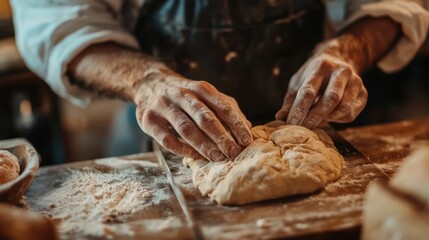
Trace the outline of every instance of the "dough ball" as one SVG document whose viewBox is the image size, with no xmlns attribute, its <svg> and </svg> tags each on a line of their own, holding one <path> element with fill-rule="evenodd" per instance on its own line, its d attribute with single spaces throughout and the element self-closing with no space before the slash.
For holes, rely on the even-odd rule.
<svg viewBox="0 0 429 240">
<path fill-rule="evenodd" d="M 253 142 L 248 146 L 232 161 L 211 162 L 204 159 L 184 159 L 184 164 L 190 167 L 192 171 L 192 179 L 195 186 L 200 190 L 203 195 L 207 195 L 213 200 L 221 204 L 237 205 L 294 195 L 314 192 L 322 188 L 327 184 L 335 180 L 340 176 L 343 165 L 343 158 L 337 151 L 328 135 L 321 130 L 314 131 L 298 126 L 284 125 L 275 122 L 269 124 L 252 128 Z"/>
<path fill-rule="evenodd" d="M 17 157 L 8 151 L 4 150 L 0 150 L 0 184 L 3 184 L 7 182 L 11 181 L 15 179 L 19 176 L 20 172 L 19 159 L 18 161 Z"/>
</svg>

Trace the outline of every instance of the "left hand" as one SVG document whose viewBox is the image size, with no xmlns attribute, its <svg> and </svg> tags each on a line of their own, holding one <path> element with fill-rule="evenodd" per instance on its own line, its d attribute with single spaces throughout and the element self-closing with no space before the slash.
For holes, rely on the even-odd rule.
<svg viewBox="0 0 429 240">
<path fill-rule="evenodd" d="M 326 52 L 313 55 L 292 77 L 290 81 L 287 93 L 284 99 L 283 105 L 276 115 L 276 119 L 283 120 L 292 125 L 302 125 L 311 129 L 316 127 L 324 120 L 342 123 L 353 121 L 364 108 L 366 104 L 368 95 L 365 87 L 355 68 L 346 60 L 339 57 L 335 54 L 324 53 Z"/>
</svg>

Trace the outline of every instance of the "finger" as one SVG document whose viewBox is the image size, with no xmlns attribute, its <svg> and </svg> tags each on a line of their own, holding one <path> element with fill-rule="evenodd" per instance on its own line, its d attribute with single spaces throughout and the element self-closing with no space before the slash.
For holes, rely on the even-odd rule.
<svg viewBox="0 0 429 240">
<path fill-rule="evenodd" d="M 313 108 L 312 108 L 303 122 L 303 126 L 311 129 L 315 127 L 331 113 L 341 101 L 343 97 L 346 86 L 351 76 L 351 70 L 347 68 L 343 68 L 333 72 L 331 76 L 327 86 L 322 97 Z"/>
<path fill-rule="evenodd" d="M 307 116 L 308 112 L 316 98 L 321 86 L 324 79 L 324 75 L 320 67 L 320 69 L 313 74 L 307 79 L 303 83 L 298 90 L 296 97 L 288 115 L 287 119 L 287 123 L 293 125 L 301 125 L 303 121 Z"/>
<path fill-rule="evenodd" d="M 168 91 L 173 96 L 181 96 L 179 97 L 174 97 L 174 102 L 184 110 L 193 121 L 204 134 L 215 143 L 217 149 L 218 149 L 230 159 L 234 159 L 243 149 L 236 143 L 234 139 L 223 126 L 222 124 L 213 112 L 202 102 L 194 95 L 188 90 L 182 89 Z M 193 134 L 192 130 L 189 134 Z"/>
<path fill-rule="evenodd" d="M 286 119 L 292 106 L 297 94 L 297 89 L 299 88 L 300 84 L 299 80 L 300 80 L 302 75 L 303 69 L 305 67 L 301 67 L 298 71 L 297 73 L 296 73 L 291 77 L 289 82 L 287 91 L 285 96 L 283 100 L 282 106 L 276 114 L 275 116 L 277 120 L 286 121 Z"/>
<path fill-rule="evenodd" d="M 225 98 L 229 100 L 232 104 L 231 104 L 234 109 L 235 109 L 242 119 L 246 123 L 250 130 L 252 127 L 252 123 L 249 121 L 241 110 L 236 100 L 233 98 L 227 95 L 220 92 L 220 94 Z"/>
<path fill-rule="evenodd" d="M 144 128 L 143 123 L 144 110 L 139 104 L 136 109 L 136 116 L 137 122 L 141 130 L 147 134 L 149 134 L 150 135 L 148 131 Z"/>
<path fill-rule="evenodd" d="M 219 150 L 215 143 L 205 135 L 189 117 L 179 108 L 174 104 L 170 103 L 163 112 L 164 116 L 170 123 L 179 135 L 189 144 L 203 156 L 207 159 L 214 161 L 221 161 L 225 159 L 225 155 Z"/>
<path fill-rule="evenodd" d="M 290 109 L 292 106 L 297 94 L 298 93 L 294 90 L 289 89 L 287 92 L 285 97 L 284 98 L 283 104 L 281 108 L 276 114 L 276 119 L 279 120 L 285 121 L 289 113 Z"/>
<path fill-rule="evenodd" d="M 151 136 L 160 144 L 165 148 L 173 153 L 181 156 L 188 157 L 195 159 L 203 157 L 198 152 L 189 145 L 180 141 L 174 134 L 172 131 L 173 127 L 169 123 L 168 121 L 160 116 L 155 112 L 148 109 L 142 117 L 144 118 L 138 118 L 138 122 L 142 129 L 145 129 L 145 132 Z"/>
<path fill-rule="evenodd" d="M 368 93 L 365 87 L 362 87 L 357 99 L 356 104 L 355 102 L 357 109 L 356 114 L 358 115 L 362 112 L 366 105 L 368 97 Z"/>
<path fill-rule="evenodd" d="M 252 135 L 250 129 L 247 124 L 240 116 L 234 108 L 225 100 L 213 86 L 205 82 L 200 82 L 194 86 L 194 89 L 200 99 L 202 99 L 207 106 L 218 116 L 229 130 L 230 130 L 237 141 L 241 146 L 247 146 L 252 140 Z M 218 129 L 218 124 L 214 126 Z M 210 117 L 207 114 L 206 117 Z M 215 134 L 219 134 L 217 131 Z M 210 123 L 210 119 L 206 118 L 208 119 Z"/>
<path fill-rule="evenodd" d="M 353 80 L 348 82 L 348 83 L 344 92 L 343 98 L 336 108 L 331 112 L 327 118 L 330 121 L 336 122 L 338 119 L 347 118 L 352 118 L 351 122 L 356 116 L 356 114 L 357 110 L 354 104 L 354 103 L 357 99 L 360 92 L 361 87 L 363 86 L 362 81 L 359 77 L 355 75 Z"/>
<path fill-rule="evenodd" d="M 341 123 L 347 123 L 353 121 L 362 111 L 365 108 L 367 100 L 368 95 L 367 90 L 363 87 L 361 89 L 357 98 L 353 103 L 353 109 L 355 109 L 353 115 L 346 115 L 345 117 L 335 120 L 336 122 Z"/>
</svg>

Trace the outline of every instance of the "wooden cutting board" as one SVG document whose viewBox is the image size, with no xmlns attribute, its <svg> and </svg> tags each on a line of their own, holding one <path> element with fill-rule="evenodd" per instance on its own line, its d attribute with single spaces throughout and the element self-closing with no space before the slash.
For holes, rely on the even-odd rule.
<svg viewBox="0 0 429 240">
<path fill-rule="evenodd" d="M 392 124 L 355 128 L 340 132 L 343 136 L 363 153 L 368 159 L 356 155 L 346 156 L 344 169 L 338 181 L 330 184 L 321 191 L 311 194 L 240 206 L 219 206 L 200 194 L 192 184 L 190 170 L 183 166 L 180 158 L 172 155 L 167 159 L 177 182 L 182 190 L 201 229 L 205 239 L 265 239 L 278 238 L 321 239 L 359 239 L 359 233 L 362 207 L 365 189 L 369 182 L 375 180 L 385 182 L 396 171 L 403 159 L 411 150 L 420 145 L 429 144 L 429 119 L 425 120 L 401 122 Z M 165 177 L 159 169 L 152 166 L 149 170 L 140 166 L 135 173 L 141 178 L 147 188 L 161 191 L 168 196 L 162 201 L 151 204 L 137 212 L 119 217 L 115 221 L 105 223 L 108 234 L 101 237 L 127 238 L 131 237 L 115 230 L 126 225 L 133 238 L 184 239 L 192 236 L 184 221 L 183 215 Z M 82 162 L 42 168 L 39 172 L 26 194 L 30 208 L 48 215 L 52 213 L 53 209 L 37 207 L 37 200 L 56 189 L 69 178 L 72 171 L 99 171 L 109 173 L 120 170 L 99 165 L 100 159 Z M 85 235 L 81 232 L 62 233 L 64 238 L 99 239 L 100 236 Z M 121 161 L 140 159 L 156 162 L 153 157 L 135 155 L 120 158 Z"/>
</svg>

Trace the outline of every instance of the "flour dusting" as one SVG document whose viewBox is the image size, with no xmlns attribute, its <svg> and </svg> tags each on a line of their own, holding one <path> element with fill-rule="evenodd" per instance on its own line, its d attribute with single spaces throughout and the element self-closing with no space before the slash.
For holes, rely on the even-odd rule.
<svg viewBox="0 0 429 240">
<path fill-rule="evenodd" d="M 34 203 L 33 207 L 40 209 L 45 209 L 45 213 L 53 219 L 60 221 L 59 230 L 61 234 L 82 234 L 86 236 L 98 236 L 112 238 L 117 235 L 132 237 L 135 233 L 125 224 L 121 224 L 122 219 L 130 216 L 142 210 L 147 206 L 159 203 L 170 198 L 166 188 L 162 189 L 157 189 L 146 185 L 143 181 L 144 176 L 140 174 L 135 174 L 135 169 L 131 168 L 119 171 L 103 172 L 95 170 L 87 171 L 70 170 L 71 174 L 68 179 L 57 188 L 38 198 Z M 113 162 L 112 164 L 118 167 L 118 163 Z M 130 164 L 137 164 L 133 162 Z"/>
<path fill-rule="evenodd" d="M 130 167 L 137 166 L 145 168 L 157 168 L 158 164 L 157 163 L 143 160 L 125 160 L 118 158 L 107 158 L 103 159 L 99 159 L 95 160 L 95 163 L 101 165 L 117 169 L 129 169 Z"/>
</svg>

